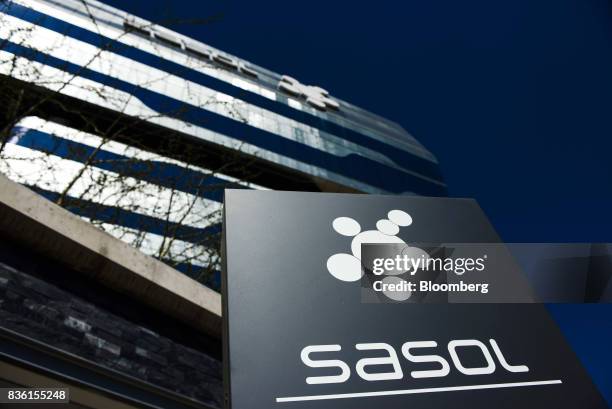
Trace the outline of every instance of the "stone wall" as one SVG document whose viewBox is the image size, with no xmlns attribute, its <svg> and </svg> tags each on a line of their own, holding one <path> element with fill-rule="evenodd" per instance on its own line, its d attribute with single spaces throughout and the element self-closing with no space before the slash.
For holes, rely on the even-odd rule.
<svg viewBox="0 0 612 409">
<path fill-rule="evenodd" d="M 0 326 L 44 343 L 51 347 L 73 354 L 101 366 L 201 402 L 212 407 L 222 407 L 223 398 L 222 367 L 220 360 L 206 353 L 184 345 L 143 326 L 134 323 L 86 300 L 47 281 L 0 262 Z"/>
</svg>

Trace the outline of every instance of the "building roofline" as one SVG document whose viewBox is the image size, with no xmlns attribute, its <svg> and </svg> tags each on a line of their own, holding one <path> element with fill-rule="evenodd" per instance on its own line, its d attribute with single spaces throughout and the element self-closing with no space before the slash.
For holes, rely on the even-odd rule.
<svg viewBox="0 0 612 409">
<path fill-rule="evenodd" d="M 282 74 L 264 67 L 258 64 L 227 52 L 195 38 L 141 17 L 97 0 L 21 0 L 21 3 L 38 2 L 78 14 L 88 18 L 94 17 L 98 21 L 124 30 L 124 22 L 131 21 L 172 36 L 178 41 L 208 49 L 212 51 L 235 59 L 257 69 L 260 74 L 277 81 L 281 78 Z M 396 132 L 404 133 L 413 136 L 404 127 L 397 122 L 353 104 L 333 94 L 334 99 L 342 103 L 345 108 L 349 108 L 361 115 L 369 116 L 374 120 L 384 123 L 387 128 L 395 128 Z M 416 141 L 418 145 L 430 153 L 417 139 Z"/>
</svg>

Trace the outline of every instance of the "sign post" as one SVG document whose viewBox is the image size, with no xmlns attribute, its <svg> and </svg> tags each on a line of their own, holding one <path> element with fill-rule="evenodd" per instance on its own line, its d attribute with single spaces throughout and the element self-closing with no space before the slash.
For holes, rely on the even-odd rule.
<svg viewBox="0 0 612 409">
<path fill-rule="evenodd" d="M 379 406 L 388 409 L 486 408 L 497 407 L 550 409 L 607 407 L 543 304 L 535 303 L 519 270 L 504 262 L 503 279 L 491 281 L 486 289 L 482 282 L 491 260 L 478 252 L 461 258 L 448 256 L 453 252 L 431 252 L 412 243 L 500 243 L 498 236 L 475 201 L 463 199 L 234 190 L 225 191 L 223 279 L 225 376 L 228 409 L 299 409 L 340 408 L 363 409 Z M 477 292 L 477 298 L 432 295 L 438 289 Z M 424 291 L 409 287 L 410 277 L 432 277 Z M 486 294 L 502 296 L 505 288 L 517 297 L 503 302 L 486 302 Z M 382 244 L 389 245 L 380 253 L 370 254 Z M 416 269 L 409 266 L 410 260 L 422 260 Z M 439 263 L 436 272 L 426 269 Z M 499 262 L 493 270 L 501 271 Z"/>
</svg>

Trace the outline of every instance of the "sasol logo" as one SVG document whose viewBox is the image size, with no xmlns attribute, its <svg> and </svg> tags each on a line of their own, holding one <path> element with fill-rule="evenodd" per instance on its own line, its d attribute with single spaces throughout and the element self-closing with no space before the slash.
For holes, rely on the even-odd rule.
<svg viewBox="0 0 612 409">
<path fill-rule="evenodd" d="M 317 86 L 304 85 L 297 80 L 287 75 L 283 75 L 278 84 L 279 89 L 289 94 L 305 99 L 307 103 L 317 109 L 324 111 L 329 109 L 338 110 L 340 107 L 339 103 L 332 99 L 326 90 Z"/>
<path fill-rule="evenodd" d="M 353 237 L 350 246 L 351 254 L 345 253 L 332 254 L 327 261 L 327 268 L 330 274 L 335 278 L 342 281 L 351 282 L 357 281 L 362 277 L 363 273 L 361 261 L 361 246 L 363 243 L 374 244 L 406 244 L 401 238 L 397 236 L 401 227 L 406 227 L 412 224 L 412 217 L 407 213 L 401 210 L 391 210 L 388 214 L 388 219 L 382 219 L 377 222 L 375 230 L 370 230 L 362 231 L 361 225 L 355 219 L 348 217 L 339 217 L 333 220 L 332 225 L 333 230 L 342 236 Z M 428 255 L 421 250 L 424 256 Z"/>
<path fill-rule="evenodd" d="M 507 358 L 502 352 L 496 340 L 490 338 L 489 342 L 493 355 L 486 344 L 476 339 L 465 339 L 463 340 L 451 340 L 446 348 L 455 369 L 465 375 L 486 375 L 493 374 L 497 369 L 497 362 L 506 372 L 517 373 L 529 372 L 529 368 L 525 365 L 513 365 L 508 362 Z M 367 381 L 374 381 L 397 380 L 405 377 L 396 350 L 390 345 L 386 343 L 358 343 L 353 347 L 359 351 L 379 351 L 374 358 L 365 357 L 356 362 L 355 371 L 360 378 Z M 335 368 L 340 372 L 336 375 L 320 376 L 310 376 L 305 379 L 306 383 L 310 385 L 344 383 L 351 377 L 351 370 L 348 363 L 338 359 L 317 359 L 315 354 L 341 351 L 341 345 L 310 345 L 302 349 L 300 356 L 303 363 L 310 368 Z M 401 347 L 401 352 L 404 358 L 410 362 L 417 364 L 428 363 L 434 364 L 439 368 L 424 370 L 414 370 L 410 372 L 410 377 L 417 379 L 446 377 L 451 373 L 451 367 L 449 361 L 440 355 L 419 353 L 419 350 L 435 348 L 439 345 L 434 341 L 412 341 L 404 343 Z M 485 359 L 486 365 L 478 367 L 466 367 L 461 358 L 461 350 L 466 348 L 477 348 Z M 382 372 L 371 370 L 382 365 L 386 368 L 392 367 L 392 371 Z M 380 356 L 380 351 L 384 352 L 386 356 Z"/>
<path fill-rule="evenodd" d="M 443 378 L 449 375 L 453 369 L 466 376 L 494 374 L 501 365 L 501 371 L 508 373 L 526 373 L 531 370 L 525 365 L 514 365 L 509 363 L 507 357 L 501 350 L 495 339 L 489 339 L 490 350 L 486 344 L 476 339 L 462 339 L 449 341 L 446 347 L 450 360 L 438 354 L 428 354 L 422 350 L 439 347 L 436 341 L 415 341 L 405 342 L 401 347 L 401 353 L 404 359 L 415 364 L 433 364 L 434 369 L 418 369 L 418 365 L 409 375 L 413 379 Z M 372 390 L 322 394 L 311 393 L 307 395 L 276 397 L 276 403 L 377 397 L 448 392 L 485 390 L 560 385 L 564 382 L 560 379 L 547 379 L 512 382 L 467 384 L 407 389 L 387 390 Z M 357 351 L 376 351 L 376 357 L 365 357 L 358 360 L 355 364 L 354 370 L 361 379 L 369 382 L 399 380 L 405 378 L 396 349 L 387 343 L 362 343 L 353 345 Z M 350 364 L 340 359 L 317 359 L 317 354 L 342 351 L 341 345 L 311 345 L 303 348 L 300 355 L 303 363 L 310 368 L 321 368 L 332 369 L 338 374 L 321 376 L 308 376 L 305 380 L 308 385 L 335 384 L 342 384 L 348 381 L 352 376 Z M 475 348 L 484 358 L 486 364 L 475 367 L 465 365 L 466 359 L 462 357 L 466 348 Z M 392 371 L 383 372 L 373 369 L 382 365 L 387 369 L 391 367 Z M 312 387 L 307 387 L 313 393 L 316 389 Z"/>
<path fill-rule="evenodd" d="M 401 229 L 412 225 L 413 221 L 412 216 L 403 210 L 395 209 L 387 212 L 387 219 L 381 219 L 376 222 L 376 229 L 363 231 L 358 221 L 350 217 L 343 216 L 335 218 L 331 224 L 334 231 L 342 236 L 353 237 L 350 246 L 350 253 L 334 253 L 327 259 L 326 266 L 329 273 L 338 280 L 348 282 L 360 281 L 367 269 L 375 275 L 362 283 L 364 288 L 370 287 L 375 293 L 379 293 L 394 301 L 400 302 L 408 300 L 414 293 L 423 294 L 459 292 L 489 294 L 489 282 L 479 282 L 463 281 L 448 283 L 437 283 L 433 281 L 441 273 L 445 275 L 452 273 L 458 276 L 470 271 L 482 272 L 485 268 L 486 253 L 481 257 L 454 257 L 450 256 L 440 257 L 431 255 L 421 248 L 409 245 L 398 235 Z M 386 244 L 393 250 L 390 254 L 371 255 L 364 261 L 362 253 L 362 244 Z M 417 272 L 432 273 L 417 276 Z"/>
<path fill-rule="evenodd" d="M 361 245 L 365 243 L 370 244 L 405 244 L 403 255 L 412 260 L 429 260 L 429 254 L 420 248 L 410 246 L 398 236 L 401 227 L 409 227 L 413 221 L 411 215 L 402 210 L 395 209 L 387 212 L 387 219 L 381 219 L 376 222 L 376 229 L 362 231 L 360 223 L 353 218 L 342 216 L 333 220 L 332 225 L 333 230 L 340 235 L 353 238 L 350 244 L 350 253 L 339 253 L 331 255 L 328 259 L 326 264 L 328 272 L 336 279 L 347 282 L 354 282 L 360 280 L 364 273 L 362 262 Z M 380 292 L 390 299 L 397 301 L 404 301 L 411 297 L 412 292 L 408 289 L 406 280 L 396 276 L 401 270 L 394 272 L 386 272 L 386 276 L 380 280 L 379 284 L 386 286 Z M 388 291 L 389 286 L 402 289 L 399 291 Z"/>
</svg>

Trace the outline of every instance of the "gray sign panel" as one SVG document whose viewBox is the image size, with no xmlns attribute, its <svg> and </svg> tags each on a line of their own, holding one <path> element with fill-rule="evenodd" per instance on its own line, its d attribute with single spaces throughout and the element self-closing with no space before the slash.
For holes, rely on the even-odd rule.
<svg viewBox="0 0 612 409">
<path fill-rule="evenodd" d="M 301 409 L 315 408 L 364 409 L 379 405 L 385 409 L 488 408 L 603 408 L 607 407 L 542 303 L 375 303 L 363 301 L 360 271 L 361 243 L 496 243 L 499 238 L 474 200 L 410 197 L 228 190 L 225 199 L 224 234 L 224 272 L 225 370 L 228 406 L 234 409 L 266 408 Z M 506 274 L 517 274 L 515 283 L 523 282 L 514 268 Z"/>
</svg>

